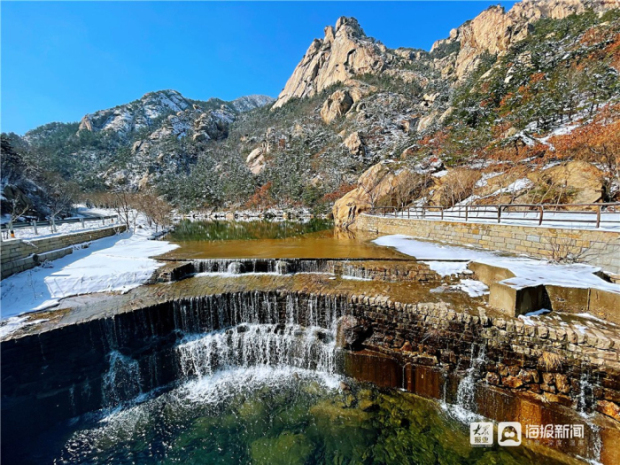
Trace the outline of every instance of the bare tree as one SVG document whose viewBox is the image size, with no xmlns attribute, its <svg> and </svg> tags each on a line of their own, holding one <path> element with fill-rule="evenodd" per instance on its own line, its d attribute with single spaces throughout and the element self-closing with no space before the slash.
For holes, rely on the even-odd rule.
<svg viewBox="0 0 620 465">
<path fill-rule="evenodd" d="M 440 204 L 445 208 L 449 208 L 464 200 L 472 194 L 476 182 L 480 179 L 480 175 L 477 171 L 465 169 L 455 169 L 453 172 L 446 175 L 441 193 Z"/>
<path fill-rule="evenodd" d="M 57 217 L 63 213 L 70 211 L 78 194 L 79 188 L 75 183 L 65 180 L 57 173 L 46 173 L 44 177 L 45 188 L 48 198 L 49 216 L 52 226 L 52 232 L 56 232 L 55 222 Z"/>
<path fill-rule="evenodd" d="M 172 206 L 162 198 L 158 196 L 152 191 L 147 191 L 136 195 L 134 201 L 136 210 L 142 211 L 145 215 L 149 226 L 155 226 L 156 232 L 162 227 L 169 226 L 172 222 Z"/>
<path fill-rule="evenodd" d="M 11 209 L 10 216 L 8 224 L 9 228 L 8 234 L 12 237 L 14 237 L 14 230 L 13 225 L 15 221 L 23 215 L 31 208 L 31 204 L 29 202 L 27 198 L 19 193 L 15 193 L 17 194 L 10 200 Z"/>
<path fill-rule="evenodd" d="M 109 198 L 107 199 L 109 206 L 115 210 L 118 216 L 120 222 L 124 223 L 129 231 L 133 223 L 135 231 L 137 215 L 137 210 L 134 208 L 135 204 L 135 194 L 123 188 L 119 188 L 109 194 Z"/>
</svg>

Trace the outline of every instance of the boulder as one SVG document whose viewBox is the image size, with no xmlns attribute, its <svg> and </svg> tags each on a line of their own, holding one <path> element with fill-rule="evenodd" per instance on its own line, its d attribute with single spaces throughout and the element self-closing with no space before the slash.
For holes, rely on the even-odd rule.
<svg viewBox="0 0 620 465">
<path fill-rule="evenodd" d="M 603 414 L 608 416 L 616 420 L 616 421 L 620 421 L 620 407 L 616 403 L 603 400 L 599 400 L 597 404 L 596 410 Z"/>
<path fill-rule="evenodd" d="M 432 112 L 426 116 L 419 119 L 417 126 L 417 131 L 419 132 L 423 132 L 431 127 L 437 116 L 437 112 Z"/>
<path fill-rule="evenodd" d="M 415 131 L 419 123 L 420 118 L 418 117 L 408 117 L 400 121 L 400 126 L 404 132 L 409 133 Z"/>
<path fill-rule="evenodd" d="M 338 90 L 331 95 L 324 103 L 320 112 L 321 117 L 326 124 L 330 124 L 337 118 L 342 116 L 348 112 L 353 104 L 353 99 L 347 90 Z"/>
<path fill-rule="evenodd" d="M 261 146 L 251 151 L 246 159 L 246 163 L 251 172 L 256 175 L 260 173 L 264 169 L 265 163 L 264 150 Z"/>
<path fill-rule="evenodd" d="M 344 141 L 344 145 L 348 148 L 350 154 L 356 156 L 364 156 L 366 151 L 364 143 L 360 133 L 356 131 L 348 136 Z"/>
<path fill-rule="evenodd" d="M 138 184 L 138 188 L 140 191 L 145 190 L 149 187 L 150 181 L 150 177 L 148 173 L 145 173 L 143 177 L 140 180 Z"/>
<path fill-rule="evenodd" d="M 604 175 L 602 171 L 593 165 L 584 161 L 569 161 L 569 162 L 538 172 L 535 176 L 537 179 L 533 182 L 543 183 L 563 189 L 573 194 L 571 199 L 571 203 L 595 203 L 601 200 L 603 193 L 603 189 Z"/>
<path fill-rule="evenodd" d="M 357 187 L 335 202 L 332 212 L 336 226 L 343 229 L 352 228 L 358 215 L 375 207 L 394 206 L 408 203 L 419 191 L 426 181 L 424 177 L 406 168 L 393 170 L 386 164 L 380 163 L 373 166 L 363 173 L 359 179 Z"/>
</svg>

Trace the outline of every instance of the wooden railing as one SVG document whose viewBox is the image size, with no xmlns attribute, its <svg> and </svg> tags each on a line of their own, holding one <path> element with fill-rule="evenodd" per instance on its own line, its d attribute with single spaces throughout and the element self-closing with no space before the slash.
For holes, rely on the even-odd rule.
<svg viewBox="0 0 620 465">
<path fill-rule="evenodd" d="M 569 227 L 571 223 L 590 225 L 597 228 L 603 227 L 620 227 L 620 203 L 599 203 L 595 204 L 512 204 L 490 205 L 465 205 L 446 208 L 439 206 L 416 206 L 412 205 L 399 207 L 392 206 L 382 207 L 373 207 L 368 214 L 410 219 L 447 220 L 454 220 L 470 222 L 518 223 L 522 221 L 540 225 L 544 222 Z"/>
</svg>

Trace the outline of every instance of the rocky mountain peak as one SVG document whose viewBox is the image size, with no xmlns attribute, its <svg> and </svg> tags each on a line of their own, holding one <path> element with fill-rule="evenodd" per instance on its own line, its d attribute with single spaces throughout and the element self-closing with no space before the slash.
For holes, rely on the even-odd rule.
<svg viewBox="0 0 620 465">
<path fill-rule="evenodd" d="M 366 36 L 360 25 L 356 18 L 352 17 L 347 17 L 343 16 L 337 19 L 336 26 L 336 34 L 340 33 L 343 34 L 354 37 L 366 37 Z"/>
<path fill-rule="evenodd" d="M 147 93 L 138 100 L 112 108 L 85 115 L 80 122 L 79 131 L 85 130 L 93 132 L 106 131 L 111 131 L 123 136 L 146 127 L 155 129 L 154 124 L 162 118 L 196 119 L 204 111 L 209 111 L 218 117 L 222 114 L 227 114 L 225 119 L 231 120 L 235 113 L 240 113 L 272 103 L 274 99 L 268 96 L 258 95 L 245 96 L 229 102 L 213 98 L 205 102 L 188 99 L 176 90 L 161 90 Z"/>
<path fill-rule="evenodd" d="M 480 58 L 484 53 L 500 55 L 509 49 L 511 45 L 523 39 L 528 35 L 531 24 L 543 18 L 562 19 L 573 14 L 579 14 L 591 9 L 597 12 L 603 12 L 612 8 L 618 8 L 620 2 L 616 0 L 524 0 L 515 4 L 507 13 L 502 6 L 493 6 L 484 11 L 472 20 L 451 31 L 449 38 L 435 42 L 431 50 L 434 51 L 443 46 L 447 48 L 453 44 L 460 44 L 450 71 L 459 81 L 466 77 L 479 64 Z"/>
<path fill-rule="evenodd" d="M 181 95 L 178 91 L 170 90 L 163 90 L 146 93 L 138 100 L 112 108 L 85 115 L 80 122 L 79 130 L 86 130 L 94 132 L 111 130 L 118 133 L 125 134 L 150 126 L 153 121 L 160 117 L 181 112 L 192 107 L 192 102 Z"/>
<path fill-rule="evenodd" d="M 344 83 L 358 75 L 369 73 L 374 74 L 382 70 L 389 59 L 389 52 L 387 48 L 378 42 L 367 37 L 355 18 L 341 17 L 337 20 L 335 28 L 329 25 L 325 29 L 325 35 L 323 39 L 314 39 L 303 58 L 297 66 L 279 96 L 273 108 L 279 108 L 292 98 L 298 98 L 309 97 L 337 83 Z"/>
</svg>

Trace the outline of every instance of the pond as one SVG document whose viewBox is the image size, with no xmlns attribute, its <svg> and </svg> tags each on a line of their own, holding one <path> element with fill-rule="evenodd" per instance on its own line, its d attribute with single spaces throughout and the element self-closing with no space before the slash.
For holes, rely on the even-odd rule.
<svg viewBox="0 0 620 465">
<path fill-rule="evenodd" d="M 560 463 L 549 457 L 538 455 L 525 448 L 476 448 L 469 445 L 469 431 L 436 403 L 411 394 L 395 391 L 384 391 L 348 380 L 341 384 L 338 378 L 302 370 L 260 367 L 228 370 L 187 383 L 174 390 L 141 403 L 105 413 L 99 418 L 84 418 L 56 434 L 59 449 L 43 451 L 44 443 L 29 449 L 35 458 L 32 462 L 21 458 L 20 463 L 93 464 L 243 464 L 266 465 L 340 464 L 482 464 Z"/>
<path fill-rule="evenodd" d="M 378 236 L 369 233 L 334 230 L 332 222 L 322 219 L 312 219 L 308 222 L 278 221 L 254 221 L 242 222 L 220 221 L 183 221 L 165 239 L 182 246 L 163 257 L 180 259 L 237 258 L 401 258 L 405 256 L 393 250 L 369 242 Z"/>
</svg>

